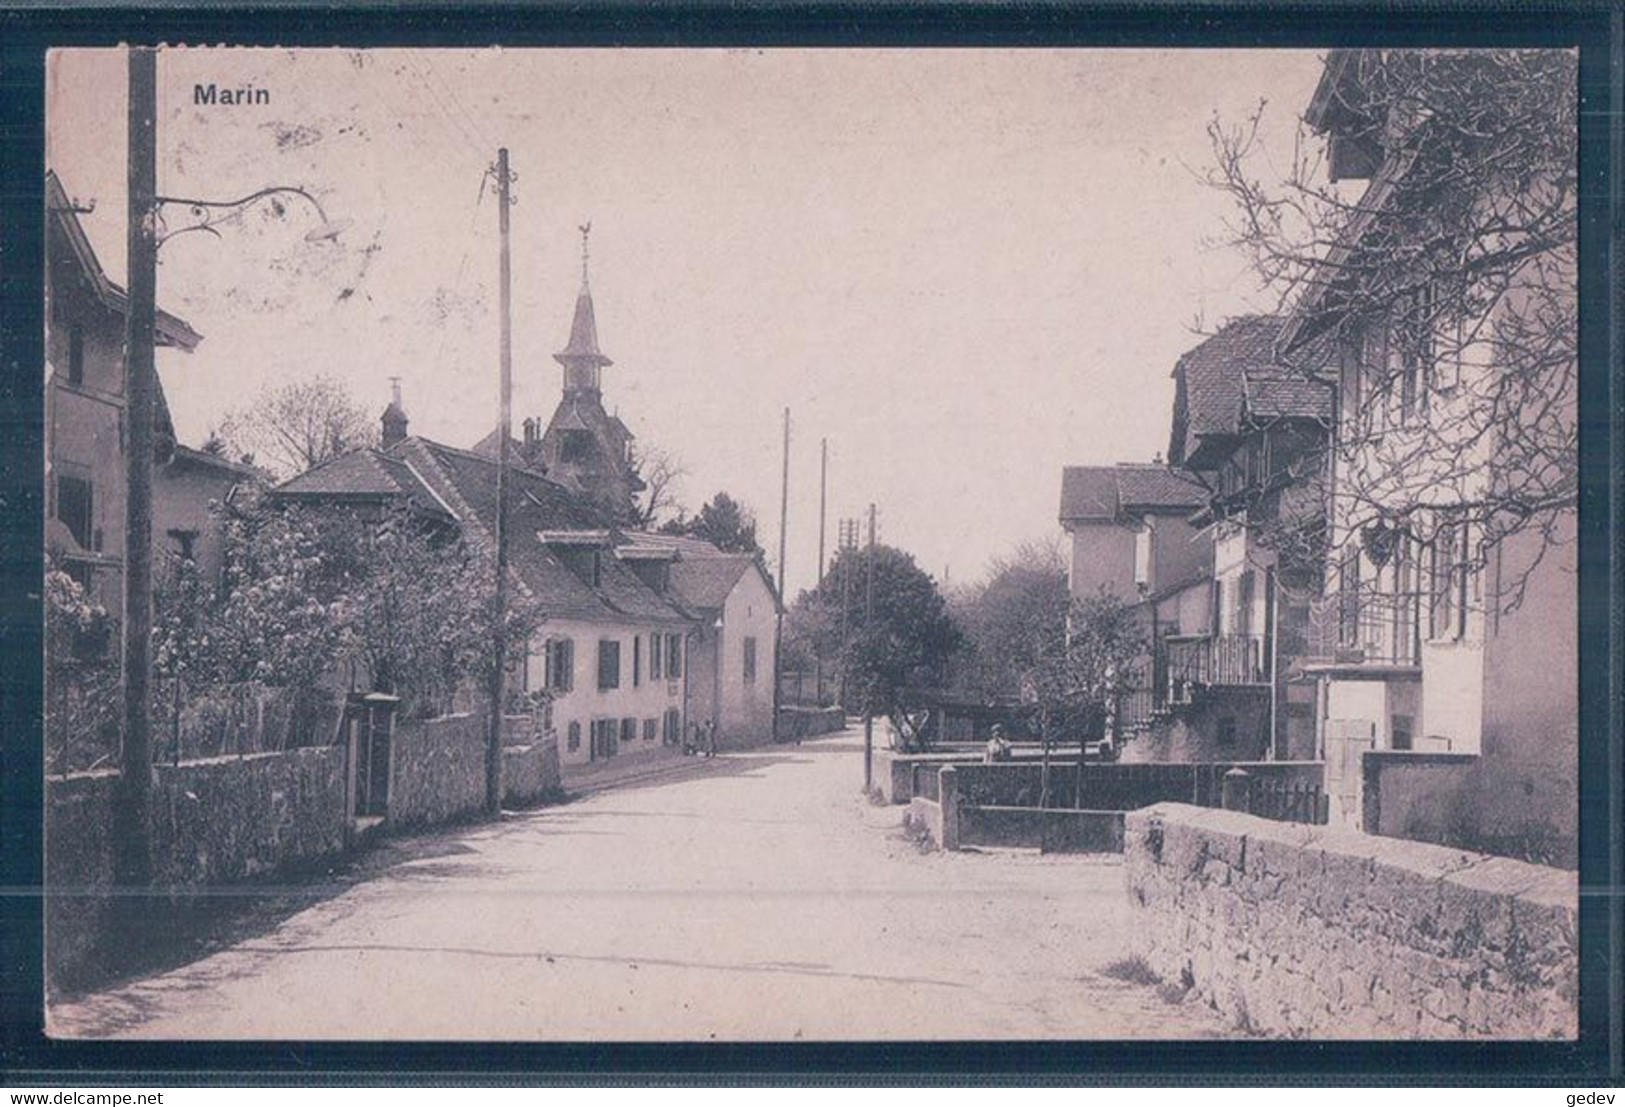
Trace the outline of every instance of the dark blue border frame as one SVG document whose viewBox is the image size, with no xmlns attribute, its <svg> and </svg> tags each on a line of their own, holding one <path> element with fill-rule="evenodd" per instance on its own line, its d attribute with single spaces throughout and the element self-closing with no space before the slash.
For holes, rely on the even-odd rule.
<svg viewBox="0 0 1625 1107">
<path fill-rule="evenodd" d="M 358 6 L 339 12 L 313 2 L 207 12 L 177 7 L 0 11 L 0 557 L 0 928 L 0 1072 L 10 1084 L 402 1083 L 1010 1083 L 1123 1084 L 1531 1083 L 1618 1081 L 1622 1077 L 1621 897 L 1621 628 L 1625 621 L 1614 549 L 1622 506 L 1621 284 L 1620 261 L 1622 13 L 1607 1 L 1501 3 L 1133 4 L 687 6 L 592 3 L 435 9 L 416 3 Z M 40 665 L 39 585 L 42 559 L 43 161 L 44 51 L 51 46 L 114 45 L 122 41 L 310 46 L 459 45 L 1175 46 L 1500 45 L 1576 46 L 1581 50 L 1581 401 L 1580 624 L 1582 1033 L 1578 1043 L 1066 1042 L 722 1045 L 310 1043 L 65 1043 L 41 1034 Z"/>
</svg>

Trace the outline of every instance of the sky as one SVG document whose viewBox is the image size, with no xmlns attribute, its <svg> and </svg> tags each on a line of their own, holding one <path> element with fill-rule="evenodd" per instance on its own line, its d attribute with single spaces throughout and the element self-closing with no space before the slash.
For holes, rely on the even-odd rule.
<svg viewBox="0 0 1625 1107">
<path fill-rule="evenodd" d="M 1204 183 L 1211 121 L 1238 122 L 1265 102 L 1259 171 L 1285 172 L 1322 60 L 1318 51 L 1119 50 L 168 50 L 159 58 L 159 193 L 209 199 L 237 197 L 273 184 L 307 188 L 344 232 L 328 242 L 304 239 L 320 220 L 295 200 L 279 215 L 263 203 L 215 236 L 183 234 L 160 250 L 159 302 L 205 335 L 195 353 L 160 351 L 160 370 L 181 441 L 195 444 L 264 386 L 321 373 L 341 379 L 363 405 L 381 412 L 398 375 L 413 433 L 467 447 L 496 425 L 498 208 L 483 176 L 505 144 L 513 167 L 514 420 L 552 414 L 581 266 L 580 224 L 591 221 L 591 276 L 601 347 L 616 363 L 604 372 L 605 401 L 644 443 L 674 453 L 686 471 L 677 493 L 691 511 L 723 489 L 755 510 L 761 542 L 777 560 L 783 409 L 791 409 L 787 593 L 812 585 L 817 574 L 820 439 L 829 440 L 827 552 L 841 520 L 877 504 L 880 540 L 908 550 L 936 579 L 965 584 L 1023 541 L 1054 539 L 1062 466 L 1150 460 L 1167 446 L 1174 361 L 1229 317 L 1276 306 L 1224 239 L 1230 201 Z M 82 221 L 110 276 L 124 277 L 125 60 L 117 50 L 55 51 L 48 74 L 47 158 L 76 202 L 97 205 Z M 198 106 L 194 85 L 267 89 L 270 104 Z"/>
</svg>

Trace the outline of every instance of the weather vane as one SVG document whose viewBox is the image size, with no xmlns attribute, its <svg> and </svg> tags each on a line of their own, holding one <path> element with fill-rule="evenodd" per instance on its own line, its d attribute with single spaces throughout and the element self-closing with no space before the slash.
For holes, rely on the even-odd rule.
<svg viewBox="0 0 1625 1107">
<path fill-rule="evenodd" d="M 589 253 L 589 240 L 592 224 L 590 220 L 584 224 L 578 226 L 582 239 L 582 263 L 583 283 L 587 282 Z"/>
</svg>

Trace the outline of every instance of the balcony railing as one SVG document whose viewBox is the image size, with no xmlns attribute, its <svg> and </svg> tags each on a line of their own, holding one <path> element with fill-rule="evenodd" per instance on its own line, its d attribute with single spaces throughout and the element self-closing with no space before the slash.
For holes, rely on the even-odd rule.
<svg viewBox="0 0 1625 1107">
<path fill-rule="evenodd" d="M 1264 636 L 1231 634 L 1195 639 L 1171 639 L 1164 644 L 1167 700 L 1170 704 L 1189 703 L 1195 689 L 1213 686 L 1242 686 L 1269 683 L 1269 658 Z"/>
<path fill-rule="evenodd" d="M 1409 667 L 1418 665 L 1421 622 L 1425 598 L 1415 593 L 1362 593 L 1356 596 L 1328 595 L 1313 608 L 1306 636 L 1307 655 L 1310 659 L 1321 662 Z"/>
</svg>

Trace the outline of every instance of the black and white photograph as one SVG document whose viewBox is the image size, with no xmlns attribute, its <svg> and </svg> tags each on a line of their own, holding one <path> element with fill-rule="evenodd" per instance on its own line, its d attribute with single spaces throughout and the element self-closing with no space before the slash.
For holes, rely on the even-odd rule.
<svg viewBox="0 0 1625 1107">
<path fill-rule="evenodd" d="M 677 1043 L 1167 1040 L 1575 1041 L 1580 1029 L 1579 51 L 1553 48 L 252 48 L 173 45 L 52 49 L 45 78 L 44 1029 L 55 1040 Z"/>
</svg>

